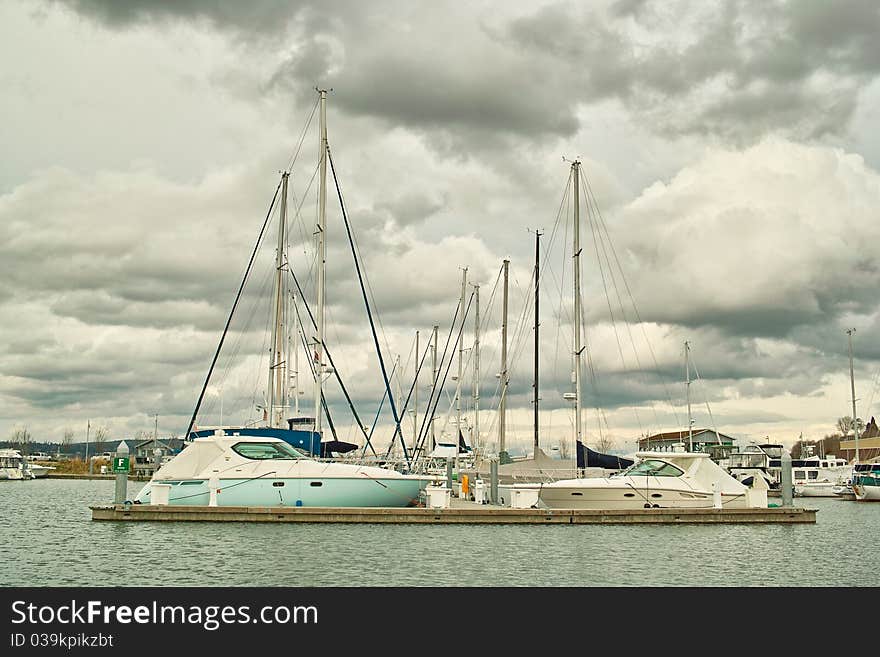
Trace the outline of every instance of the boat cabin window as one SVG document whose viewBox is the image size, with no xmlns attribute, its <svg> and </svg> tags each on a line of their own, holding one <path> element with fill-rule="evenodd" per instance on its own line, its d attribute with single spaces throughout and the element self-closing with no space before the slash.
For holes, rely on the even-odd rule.
<svg viewBox="0 0 880 657">
<path fill-rule="evenodd" d="M 254 442 L 241 442 L 232 446 L 233 451 L 246 458 L 256 460 L 275 460 L 279 459 L 288 460 L 292 460 L 304 458 L 304 455 L 286 443 L 281 442 L 277 443 L 273 442 L 260 443 Z"/>
<path fill-rule="evenodd" d="M 683 474 L 682 470 L 673 465 L 663 461 L 652 459 L 648 459 L 635 464 L 623 473 L 628 476 L 639 475 L 646 476 L 650 475 L 657 476 L 670 476 L 677 477 Z"/>
<path fill-rule="evenodd" d="M 808 475 L 809 479 L 818 479 L 818 471 L 816 470 L 810 470 L 812 471 L 808 471 Z"/>
<path fill-rule="evenodd" d="M 794 471 L 793 476 L 794 474 L 794 479 L 800 480 L 806 478 L 806 473 L 803 471 Z"/>
</svg>

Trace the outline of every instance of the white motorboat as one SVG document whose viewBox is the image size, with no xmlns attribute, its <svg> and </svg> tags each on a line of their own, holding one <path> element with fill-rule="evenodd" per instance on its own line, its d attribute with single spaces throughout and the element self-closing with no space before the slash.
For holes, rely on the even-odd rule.
<svg viewBox="0 0 880 657">
<path fill-rule="evenodd" d="M 26 461 L 19 451 L 14 449 L 5 448 L 0 450 L 0 480 L 19 480 L 34 479 L 33 473 L 29 471 Z"/>
<path fill-rule="evenodd" d="M 861 501 L 880 501 L 880 460 L 876 459 L 865 463 L 858 463 L 853 466 L 852 489 L 856 500 Z"/>
<path fill-rule="evenodd" d="M 36 463 L 27 463 L 27 469 L 32 473 L 34 478 L 42 478 L 47 476 L 49 472 L 57 468 L 54 466 L 48 466 Z"/>
<path fill-rule="evenodd" d="M 582 509 L 703 508 L 711 508 L 719 505 L 723 508 L 767 508 L 767 490 L 763 488 L 750 488 L 741 483 L 712 461 L 707 453 L 681 452 L 638 452 L 636 463 L 617 474 L 607 477 L 563 480 L 531 487 L 538 488 L 538 505 L 553 508 Z"/>
<path fill-rule="evenodd" d="M 852 473 L 852 467 L 844 459 L 831 456 L 824 458 L 814 456 L 798 461 L 793 461 L 792 473 L 793 495 L 800 497 L 838 497 L 840 488 L 846 486 Z"/>
<path fill-rule="evenodd" d="M 172 460 L 161 467 L 136 497 L 135 503 L 149 504 L 160 499 L 158 489 L 162 491 L 161 502 L 173 505 L 351 507 L 402 507 L 418 505 L 422 490 L 436 478 L 425 475 L 409 475 L 383 468 L 334 462 L 320 462 L 305 456 L 282 439 L 231 434 L 218 430 L 215 435 L 194 440 Z"/>
</svg>

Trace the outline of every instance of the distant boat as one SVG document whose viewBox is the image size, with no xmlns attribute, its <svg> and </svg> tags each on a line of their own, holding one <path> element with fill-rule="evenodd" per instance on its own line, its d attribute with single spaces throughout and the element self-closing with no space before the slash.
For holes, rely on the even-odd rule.
<svg viewBox="0 0 880 657">
<path fill-rule="evenodd" d="M 26 468 L 32 473 L 35 478 L 42 478 L 47 476 L 49 472 L 57 468 L 54 466 L 47 466 L 39 464 L 33 463 L 29 463 Z"/>
<path fill-rule="evenodd" d="M 792 462 L 793 495 L 799 497 L 836 497 L 838 488 L 848 483 L 852 472 L 852 468 L 845 459 L 832 456 L 821 458 L 816 455 L 808 458 Z"/>
<path fill-rule="evenodd" d="M 35 477 L 29 470 L 25 459 L 18 450 L 5 448 L 0 450 L 0 480 L 23 480 L 32 479 Z"/>
<path fill-rule="evenodd" d="M 876 458 L 870 462 L 858 463 L 853 466 L 852 489 L 856 500 L 861 501 L 880 501 L 880 461 Z"/>
</svg>

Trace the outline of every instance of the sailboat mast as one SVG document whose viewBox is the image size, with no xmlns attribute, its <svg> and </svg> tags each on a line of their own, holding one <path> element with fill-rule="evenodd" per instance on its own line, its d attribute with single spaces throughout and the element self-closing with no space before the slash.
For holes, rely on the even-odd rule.
<svg viewBox="0 0 880 657">
<path fill-rule="evenodd" d="M 285 171 L 282 175 L 282 188 L 276 261 L 274 316 L 267 400 L 267 419 L 270 427 L 279 427 L 279 417 L 282 413 L 284 391 L 285 387 L 284 341 L 284 307 L 286 303 L 286 278 L 284 274 L 285 232 L 287 217 L 287 201 L 289 173 Z"/>
<path fill-rule="evenodd" d="M 315 399 L 314 403 L 315 413 L 314 431 L 320 434 L 322 430 L 322 406 L 323 360 L 325 305 L 325 281 L 326 247 L 325 233 L 326 227 L 326 189 L 327 155 L 326 99 L 327 90 L 319 90 L 320 98 L 320 119 L 319 200 L 317 234 L 318 241 L 317 250 L 318 263 L 317 272 L 317 289 L 316 318 L 317 332 L 314 357 L 316 366 Z"/>
<path fill-rule="evenodd" d="M 480 322 L 479 299 L 480 286 L 478 283 L 475 287 L 475 320 L 474 363 L 473 386 L 474 419 L 473 438 L 472 443 L 475 449 L 480 444 L 480 412 L 479 408 L 480 392 Z"/>
<path fill-rule="evenodd" d="M 579 174 L 580 162 L 576 160 L 572 164 L 572 172 L 574 187 L 574 224 L 573 231 L 574 235 L 573 254 L 574 276 L 574 371 L 573 375 L 575 390 L 575 449 L 582 440 L 581 379 L 581 358 L 583 349 L 581 342 L 581 261 L 579 203 Z"/>
<path fill-rule="evenodd" d="M 429 399 L 434 399 L 436 392 L 436 388 L 438 377 L 437 357 L 438 339 L 438 335 L 439 325 L 433 326 L 432 349 L 432 378 L 431 395 Z M 431 431 L 431 450 L 427 450 L 432 452 L 436 445 L 435 424 L 433 415 L 429 419 Z"/>
<path fill-rule="evenodd" d="M 537 458 L 539 443 L 539 324 L 539 260 L 540 250 L 539 243 L 541 234 L 540 230 L 536 230 L 535 268 L 534 287 L 534 309 L 535 313 L 534 334 L 534 417 L 533 458 Z"/>
<path fill-rule="evenodd" d="M 461 410 L 461 394 L 463 370 L 463 341 L 459 338 L 458 361 L 458 370 L 455 401 L 456 403 L 456 416 L 457 434 L 455 438 L 456 456 L 459 451 L 459 443 L 461 432 L 461 421 L 462 417 Z M 467 268 L 465 267 L 462 272 L 462 277 L 460 301 L 460 305 L 463 325 L 465 320 L 465 300 L 467 280 Z"/>
<path fill-rule="evenodd" d="M 507 347 L 508 311 L 508 291 L 509 269 L 509 260 L 505 259 L 503 263 L 503 290 L 501 356 L 501 390 L 499 408 L 499 462 L 505 462 L 506 444 L 506 410 L 508 382 Z"/>
<path fill-rule="evenodd" d="M 417 329 L 415 338 L 414 359 L 414 374 L 413 397 L 413 440 L 412 447 L 414 454 L 417 447 L 418 433 L 418 391 L 419 385 L 418 378 L 420 362 L 419 357 L 419 332 Z"/>
<path fill-rule="evenodd" d="M 690 387 L 691 383 L 689 369 L 689 342 L 686 340 L 684 344 L 685 348 L 686 381 L 687 414 L 688 420 L 689 451 L 693 453 L 693 422 L 691 412 Z"/>
<path fill-rule="evenodd" d="M 852 410 L 852 422 L 854 434 L 855 448 L 855 462 L 859 463 L 859 447 L 858 442 L 859 438 L 859 434 L 856 411 L 856 402 L 854 384 L 853 354 L 852 345 L 852 335 L 856 328 L 845 330 L 849 337 L 849 357 L 851 388 Z"/>
<path fill-rule="evenodd" d="M 291 393 L 294 399 L 294 417 L 298 417 L 300 413 L 299 406 L 299 355 L 299 349 L 291 344 L 289 354 L 292 353 L 294 360 L 294 368 L 291 380 L 293 384 Z M 297 296 L 294 293 L 293 298 L 294 313 L 298 316 Z M 299 320 L 294 324 L 291 320 L 292 330 L 298 330 Z"/>
<path fill-rule="evenodd" d="M 397 399 L 397 406 L 401 408 L 403 407 L 403 398 L 401 380 L 402 373 L 401 362 L 401 357 L 399 353 L 396 357 L 393 371 L 397 373 L 396 385 Z M 397 446 L 395 442 L 392 442 L 392 452 L 395 457 L 397 456 Z"/>
</svg>

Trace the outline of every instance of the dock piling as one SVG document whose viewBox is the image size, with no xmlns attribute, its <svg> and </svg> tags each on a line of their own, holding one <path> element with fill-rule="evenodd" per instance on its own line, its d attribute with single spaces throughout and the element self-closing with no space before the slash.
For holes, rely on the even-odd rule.
<svg viewBox="0 0 880 657">
<path fill-rule="evenodd" d="M 780 488 L 781 490 L 781 503 L 783 507 L 791 507 L 793 503 L 792 464 L 791 454 L 783 448 L 781 458 Z"/>
<path fill-rule="evenodd" d="M 114 502 L 116 504 L 121 504 L 125 502 L 127 495 L 128 472 L 130 464 L 129 457 L 129 449 L 125 441 L 122 441 L 117 448 L 113 462 L 113 470 L 116 475 Z"/>
</svg>

